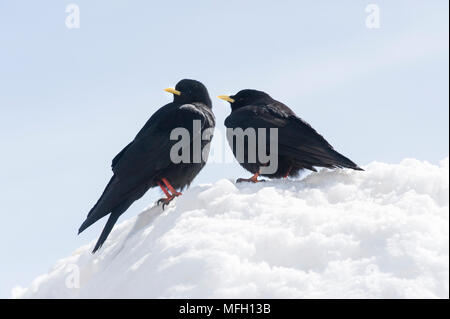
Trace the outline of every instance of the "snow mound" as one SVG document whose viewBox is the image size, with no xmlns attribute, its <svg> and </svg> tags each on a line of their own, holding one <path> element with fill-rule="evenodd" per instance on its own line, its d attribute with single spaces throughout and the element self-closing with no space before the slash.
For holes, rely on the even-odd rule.
<svg viewBox="0 0 450 319">
<path fill-rule="evenodd" d="M 58 261 L 50 272 L 35 279 L 29 288 L 14 287 L 12 295 L 17 298 L 366 298 L 449 298 L 449 162 L 448 157 L 438 166 L 408 158 L 397 165 L 374 162 L 368 165 L 364 173 L 349 170 L 323 171 L 311 174 L 302 180 L 279 180 L 256 184 L 235 184 L 228 180 L 220 180 L 213 184 L 192 187 L 163 211 L 158 207 L 153 207 L 116 226 L 101 250 L 95 256 L 90 253 L 93 245 L 81 247 L 69 257 Z"/>
</svg>

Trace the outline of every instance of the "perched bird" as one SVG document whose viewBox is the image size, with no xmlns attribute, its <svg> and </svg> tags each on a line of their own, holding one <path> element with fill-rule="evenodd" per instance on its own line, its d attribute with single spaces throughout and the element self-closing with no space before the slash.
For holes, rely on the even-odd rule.
<svg viewBox="0 0 450 319">
<path fill-rule="evenodd" d="M 101 247 L 121 214 L 125 212 L 133 202 L 142 197 L 150 188 L 159 186 L 166 196 L 157 202 L 163 204 L 163 208 L 174 198 L 182 194 L 178 191 L 189 185 L 205 165 L 209 151 L 209 140 L 200 138 L 206 129 L 210 131 L 209 139 L 212 139 L 212 131 L 215 125 L 215 119 L 212 110 L 212 103 L 206 88 L 202 83 L 194 80 L 185 79 L 178 82 L 175 89 L 171 88 L 164 90 L 173 94 L 174 98 L 172 102 L 162 107 L 154 113 L 137 135 L 112 161 L 112 167 L 113 175 L 100 198 L 90 211 L 86 219 L 79 229 L 79 233 L 106 215 L 111 214 L 95 246 L 93 254 Z M 189 139 L 184 143 L 187 148 L 188 160 L 180 162 L 173 160 L 172 148 L 178 141 L 172 138 L 171 134 L 174 129 L 183 129 L 189 133 Z M 203 156 L 194 153 L 202 152 Z M 193 157 L 199 159 L 194 162 Z"/>
<path fill-rule="evenodd" d="M 316 171 L 315 167 L 338 168 L 350 168 L 356 170 L 363 170 L 349 159 L 336 151 L 320 134 L 307 123 L 297 116 L 290 108 L 261 91 L 245 89 L 232 96 L 222 95 L 218 97 L 231 103 L 231 114 L 225 119 L 225 126 L 229 129 L 241 128 L 243 131 L 249 128 L 258 129 L 278 128 L 278 147 L 276 155 L 278 164 L 274 172 L 265 174 L 261 172 L 261 168 L 268 165 L 257 158 L 254 162 L 249 162 L 249 152 L 255 152 L 259 154 L 257 150 L 248 149 L 249 143 L 246 138 L 244 152 L 240 165 L 254 175 L 248 179 L 238 178 L 237 182 L 247 181 L 252 182 L 258 182 L 259 175 L 275 178 L 279 178 L 291 176 L 297 176 L 300 170 L 305 169 Z M 232 147 L 234 155 L 237 159 L 236 148 L 236 138 L 227 134 L 228 141 Z M 261 143 L 257 137 L 255 149 L 261 147 Z M 266 143 L 269 144 L 270 134 L 266 134 Z M 266 150 L 270 148 L 265 144 Z"/>
</svg>

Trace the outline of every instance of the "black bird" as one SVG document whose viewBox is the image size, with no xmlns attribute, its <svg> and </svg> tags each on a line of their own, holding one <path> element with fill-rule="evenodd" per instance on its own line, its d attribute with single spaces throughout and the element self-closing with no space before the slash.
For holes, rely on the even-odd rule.
<svg viewBox="0 0 450 319">
<path fill-rule="evenodd" d="M 238 179 L 237 182 L 245 181 L 254 182 L 259 182 L 258 177 L 260 175 L 272 178 L 279 178 L 291 176 L 297 176 L 300 170 L 305 169 L 316 171 L 315 167 L 338 168 L 350 168 L 356 170 L 363 170 L 346 157 L 334 150 L 330 144 L 306 122 L 300 118 L 288 107 L 282 103 L 275 100 L 266 93 L 261 91 L 245 89 L 232 96 L 222 95 L 218 97 L 231 103 L 231 114 L 225 119 L 225 126 L 229 129 L 243 128 L 242 129 L 252 128 L 256 130 L 260 128 L 266 129 L 273 128 L 278 128 L 278 150 L 277 155 L 278 165 L 275 172 L 268 174 L 260 172 L 262 167 L 267 165 L 256 157 L 256 161 L 250 162 L 248 156 L 248 138 L 244 139 L 245 143 L 244 152 L 240 165 L 254 175 L 248 179 Z M 233 152 L 236 158 L 236 139 L 227 135 L 228 141 L 233 148 Z M 266 131 L 266 150 L 268 151 L 270 134 Z M 256 148 L 261 146 L 256 138 Z M 259 154 L 257 150 L 250 150 Z"/>
<path fill-rule="evenodd" d="M 93 254 L 101 247 L 121 214 L 125 212 L 133 202 L 142 197 L 150 188 L 158 186 L 162 189 L 166 196 L 157 202 L 166 205 L 174 198 L 182 194 L 176 190 L 181 190 L 190 184 L 206 163 L 209 152 L 209 141 L 205 138 L 200 138 L 206 130 L 210 132 L 209 139 L 212 139 L 212 131 L 215 125 L 215 120 L 212 110 L 212 103 L 206 88 L 202 83 L 194 80 L 183 79 L 174 88 L 164 90 L 174 94 L 174 100 L 154 113 L 137 135 L 112 161 L 112 167 L 113 175 L 100 198 L 90 211 L 86 219 L 79 229 L 79 233 L 106 215 L 111 214 L 95 246 Z M 171 131 L 177 128 L 187 129 L 190 135 L 185 145 L 189 148 L 189 159 L 183 162 L 173 161 L 171 152 L 172 146 L 182 141 L 171 139 Z M 193 154 L 200 149 L 203 155 Z M 193 156 L 197 156 L 197 161 L 193 161 Z M 202 132 L 193 132 L 196 128 Z"/>
</svg>

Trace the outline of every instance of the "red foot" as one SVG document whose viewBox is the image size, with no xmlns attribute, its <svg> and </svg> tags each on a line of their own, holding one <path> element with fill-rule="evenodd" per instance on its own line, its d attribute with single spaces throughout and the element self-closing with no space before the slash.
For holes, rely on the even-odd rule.
<svg viewBox="0 0 450 319">
<path fill-rule="evenodd" d="M 157 201 L 157 205 L 163 203 L 162 207 L 164 211 L 165 206 L 169 204 L 174 198 L 179 196 L 183 194 L 181 192 L 177 192 L 169 182 L 166 178 L 162 178 L 162 182 L 166 185 L 164 187 L 159 181 L 157 182 L 158 186 L 162 189 L 166 196 L 166 198 L 162 198 Z M 169 193 L 172 192 L 172 194 Z"/>
<path fill-rule="evenodd" d="M 178 196 L 180 195 L 170 195 L 170 196 L 166 198 L 162 198 L 157 201 L 157 205 L 160 205 L 162 202 L 163 206 L 162 204 L 162 208 L 164 211 L 165 206 L 169 204 L 172 200 Z M 180 192 L 179 194 L 181 194 Z"/>
<path fill-rule="evenodd" d="M 292 167 L 289 167 L 289 168 L 287 172 L 284 177 L 286 179 L 289 175 L 291 171 Z"/>
<path fill-rule="evenodd" d="M 252 177 L 248 179 L 240 178 L 236 180 L 236 183 L 245 182 L 253 182 L 251 183 L 265 182 L 265 180 L 258 180 L 258 177 L 260 173 L 258 172 L 259 173 L 255 173 Z"/>
</svg>

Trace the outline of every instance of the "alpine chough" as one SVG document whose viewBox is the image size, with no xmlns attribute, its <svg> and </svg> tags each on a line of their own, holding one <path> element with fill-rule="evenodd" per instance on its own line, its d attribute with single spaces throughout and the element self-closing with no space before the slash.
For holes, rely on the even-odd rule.
<svg viewBox="0 0 450 319">
<path fill-rule="evenodd" d="M 175 88 L 165 89 L 174 95 L 174 101 L 162 107 L 154 113 L 132 141 L 119 153 L 112 159 L 112 167 L 113 175 L 100 198 L 88 214 L 86 219 L 79 229 L 79 233 L 106 215 L 111 214 L 94 248 L 93 254 L 102 246 L 120 215 L 128 209 L 132 203 L 142 197 L 150 188 L 158 186 L 162 189 L 166 196 L 157 202 L 166 205 L 174 198 L 182 194 L 178 191 L 189 185 L 204 166 L 209 152 L 209 140 L 201 137 L 207 129 L 210 133 L 208 139 L 212 139 L 212 131 L 215 125 L 215 120 L 212 110 L 212 103 L 206 88 L 202 83 L 194 80 L 186 79 L 179 81 Z M 173 160 L 171 152 L 173 146 L 181 141 L 172 138 L 171 134 L 174 129 L 180 129 L 190 133 L 186 143 L 189 154 L 188 160 L 178 162 Z M 200 151 L 203 155 L 196 154 Z M 194 156 L 197 160 L 193 160 Z"/>
<path fill-rule="evenodd" d="M 234 130 L 240 128 L 244 131 L 250 128 L 256 131 L 256 143 L 250 144 L 245 136 L 244 154 L 241 155 L 240 165 L 254 175 L 248 179 L 238 179 L 238 181 L 258 182 L 259 175 L 275 178 L 285 178 L 289 176 L 297 176 L 300 170 L 306 169 L 316 171 L 315 167 L 336 168 L 347 168 L 358 170 L 363 170 L 349 159 L 338 152 L 313 128 L 306 122 L 300 118 L 286 105 L 274 99 L 265 92 L 249 89 L 245 89 L 232 96 L 222 95 L 218 97 L 231 103 L 231 113 L 225 120 L 225 127 Z M 259 153 L 258 149 L 265 140 L 258 137 L 259 129 L 270 131 L 270 128 L 277 129 L 278 144 L 276 156 L 278 166 L 270 173 L 261 172 L 261 167 L 268 166 L 268 162 L 262 162 L 256 155 L 256 161 L 249 161 L 249 152 Z M 237 144 L 235 136 L 227 134 L 228 141 L 237 159 Z M 266 131 L 265 150 L 269 150 L 270 133 Z M 255 145 L 252 150 L 249 146 Z"/>
</svg>

